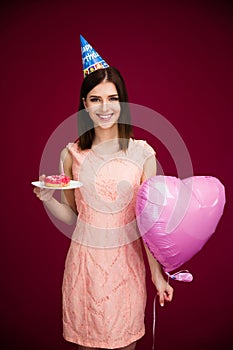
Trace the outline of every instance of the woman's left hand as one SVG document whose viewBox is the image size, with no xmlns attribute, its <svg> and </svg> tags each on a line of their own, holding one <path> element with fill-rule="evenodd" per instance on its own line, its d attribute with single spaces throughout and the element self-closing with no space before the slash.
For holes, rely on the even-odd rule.
<svg viewBox="0 0 233 350">
<path fill-rule="evenodd" d="M 162 275 L 159 278 L 157 275 L 157 278 L 152 280 L 157 290 L 157 294 L 159 297 L 159 301 L 161 306 L 164 306 L 164 302 L 167 301 L 172 301 L 173 297 L 173 293 L 174 291 L 170 284 L 166 281 Z"/>
</svg>

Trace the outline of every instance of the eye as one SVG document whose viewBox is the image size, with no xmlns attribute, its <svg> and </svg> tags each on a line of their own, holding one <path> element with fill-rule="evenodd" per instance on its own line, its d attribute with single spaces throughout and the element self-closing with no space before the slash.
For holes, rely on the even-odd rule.
<svg viewBox="0 0 233 350">
<path fill-rule="evenodd" d="M 100 101 L 100 99 L 96 97 L 92 97 L 91 99 L 90 97 L 90 101 L 94 103 L 95 103 Z"/>
<path fill-rule="evenodd" d="M 113 102 L 115 101 L 119 101 L 119 97 L 117 96 L 113 96 L 115 97 L 110 97 L 109 100 Z"/>
</svg>

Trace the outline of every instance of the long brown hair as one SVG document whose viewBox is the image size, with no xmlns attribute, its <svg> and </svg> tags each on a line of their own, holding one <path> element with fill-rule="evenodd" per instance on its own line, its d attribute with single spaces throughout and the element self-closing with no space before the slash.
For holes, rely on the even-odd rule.
<svg viewBox="0 0 233 350">
<path fill-rule="evenodd" d="M 93 122 L 90 117 L 84 106 L 83 99 L 85 100 L 88 94 L 95 86 L 99 84 L 104 80 L 111 82 L 115 85 L 119 97 L 119 101 L 121 104 L 121 109 L 120 116 L 118 122 L 118 129 L 119 145 L 120 149 L 127 150 L 130 137 L 133 137 L 133 133 L 129 108 L 128 103 L 128 96 L 126 88 L 125 83 L 120 73 L 115 67 L 110 67 L 103 69 L 99 69 L 95 71 L 90 74 L 84 79 L 81 87 L 80 96 L 80 100 L 78 116 L 78 145 L 80 149 L 91 149 L 95 134 Z"/>
</svg>

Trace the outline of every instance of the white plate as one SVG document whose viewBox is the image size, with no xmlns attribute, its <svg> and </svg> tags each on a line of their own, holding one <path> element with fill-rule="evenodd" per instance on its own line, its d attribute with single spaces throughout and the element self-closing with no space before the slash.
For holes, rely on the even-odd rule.
<svg viewBox="0 0 233 350">
<path fill-rule="evenodd" d="M 50 187 L 45 185 L 43 181 L 37 181 L 31 182 L 31 184 L 37 187 L 42 188 L 54 190 L 58 189 L 59 190 L 73 189 L 78 188 L 82 186 L 82 183 L 78 181 L 72 180 L 70 180 L 70 182 L 69 186 L 59 187 L 52 186 Z"/>
</svg>

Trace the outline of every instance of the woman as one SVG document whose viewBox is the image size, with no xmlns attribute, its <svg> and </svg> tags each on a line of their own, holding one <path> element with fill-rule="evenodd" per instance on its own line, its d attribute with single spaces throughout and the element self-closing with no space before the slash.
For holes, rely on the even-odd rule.
<svg viewBox="0 0 233 350">
<path fill-rule="evenodd" d="M 116 349 L 135 350 L 136 342 L 145 334 L 144 317 L 146 298 L 145 268 L 142 251 L 143 246 L 137 230 L 135 215 L 135 204 L 137 192 L 142 182 L 147 178 L 156 175 L 156 162 L 153 149 L 144 141 L 132 139 L 127 93 L 123 78 L 115 68 L 109 67 L 104 69 L 99 69 L 85 77 L 81 89 L 78 122 L 79 137 L 78 142 L 69 144 L 61 153 L 65 174 L 76 180 L 80 180 L 84 185 L 79 189 L 63 191 L 61 204 L 53 196 L 53 191 L 36 189 L 34 191 L 56 217 L 67 223 L 77 222 L 66 260 L 63 283 L 63 320 L 64 338 L 68 341 L 78 344 L 80 349 Z M 173 288 L 168 284 L 163 276 L 161 267 L 145 246 L 153 282 L 157 290 L 161 306 L 167 301 L 171 301 L 173 296 Z"/>
</svg>

